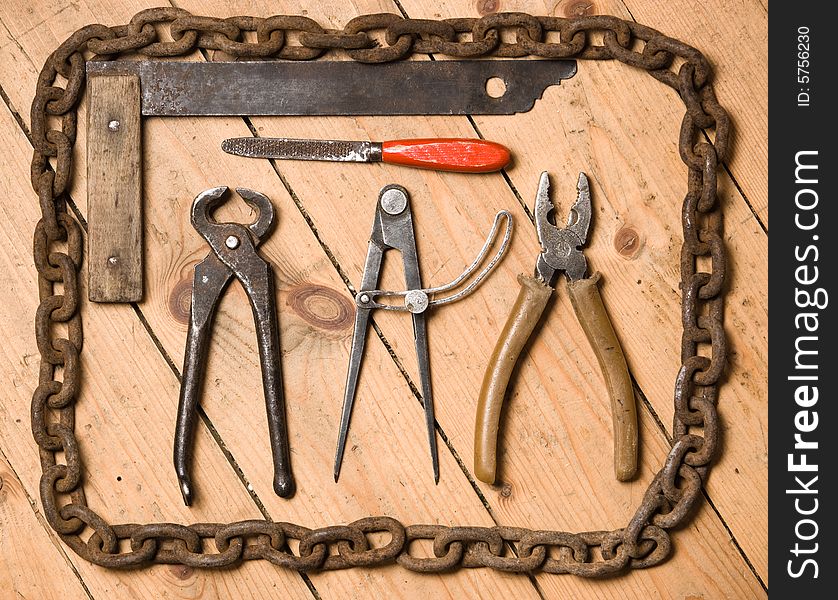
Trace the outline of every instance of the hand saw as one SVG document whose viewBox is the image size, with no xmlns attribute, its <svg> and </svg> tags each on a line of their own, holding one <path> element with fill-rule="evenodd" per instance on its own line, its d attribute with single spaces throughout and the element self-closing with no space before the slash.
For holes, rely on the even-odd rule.
<svg viewBox="0 0 838 600">
<path fill-rule="evenodd" d="M 530 110 L 545 89 L 575 75 L 577 62 L 570 60 L 489 60 L 447 61 L 403 61 L 374 65 L 344 61 L 326 61 L 305 63 L 272 61 L 231 62 L 89 61 L 86 66 L 88 75 L 135 74 L 139 76 L 141 91 L 141 114 L 149 116 L 178 116 L 195 115 L 218 116 L 247 115 L 410 115 L 511 114 Z M 493 79 L 500 79 L 506 87 L 498 97 L 489 94 L 486 83 Z"/>
</svg>

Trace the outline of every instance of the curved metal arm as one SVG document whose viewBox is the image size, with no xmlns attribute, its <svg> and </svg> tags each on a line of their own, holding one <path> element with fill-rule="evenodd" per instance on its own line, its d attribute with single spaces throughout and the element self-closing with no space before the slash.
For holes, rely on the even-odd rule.
<svg viewBox="0 0 838 600">
<path fill-rule="evenodd" d="M 510 241 L 513 227 L 512 217 L 509 211 L 503 210 L 496 214 L 492 227 L 483 246 L 474 261 L 456 278 L 447 284 L 435 287 L 415 290 L 396 291 L 380 290 L 363 290 L 356 295 L 356 302 L 359 307 L 373 309 L 379 309 L 417 313 L 424 312 L 428 307 L 445 304 L 459 300 L 472 293 L 481 282 L 487 277 L 505 253 Z M 500 246 L 492 258 L 467 286 L 457 293 L 439 299 L 428 299 L 429 296 L 454 289 L 473 274 L 486 258 L 489 250 L 494 244 L 499 235 L 500 223 L 504 218 L 507 223 Z M 405 305 L 384 304 L 374 301 L 376 297 L 405 297 Z"/>
</svg>

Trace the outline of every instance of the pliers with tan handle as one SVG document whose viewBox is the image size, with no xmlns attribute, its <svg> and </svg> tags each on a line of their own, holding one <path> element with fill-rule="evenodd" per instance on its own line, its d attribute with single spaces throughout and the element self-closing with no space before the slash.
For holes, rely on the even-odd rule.
<svg viewBox="0 0 838 600">
<path fill-rule="evenodd" d="M 545 171 L 541 176 L 535 203 L 535 221 L 538 238 L 542 248 L 537 260 L 534 277 L 522 274 L 518 276 L 521 289 L 491 357 L 485 373 L 478 402 L 475 432 L 475 473 L 478 479 L 490 484 L 495 482 L 497 441 L 501 409 L 511 374 L 522 350 L 538 322 L 555 287 L 554 279 L 557 272 L 563 271 L 568 280 L 568 293 L 576 315 L 598 359 L 611 400 L 614 435 L 614 464 L 616 479 L 623 481 L 632 478 L 637 468 L 638 429 L 634 394 L 624 355 L 604 306 L 598 289 L 599 273 L 586 278 L 587 262 L 581 248 L 585 244 L 591 220 L 591 201 L 588 180 L 584 173 L 579 174 L 576 203 L 570 209 L 566 228 L 561 228 L 551 222 L 548 215 L 555 209 L 549 198 L 549 175 Z"/>
</svg>

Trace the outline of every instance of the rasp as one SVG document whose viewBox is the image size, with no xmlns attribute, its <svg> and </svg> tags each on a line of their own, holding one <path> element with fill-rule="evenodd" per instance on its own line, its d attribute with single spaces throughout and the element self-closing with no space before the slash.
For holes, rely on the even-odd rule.
<svg viewBox="0 0 838 600">
<path fill-rule="evenodd" d="M 402 61 L 373 65 L 347 61 L 294 62 L 266 61 L 219 62 L 105 61 L 88 61 L 86 68 L 88 75 L 137 74 L 140 80 L 142 114 L 150 116 L 223 115 L 410 115 L 511 114 L 530 110 L 548 86 L 558 84 L 576 73 L 576 62 L 571 60 L 540 60 Z M 497 98 L 489 94 L 486 83 L 493 79 L 502 80 L 504 89 Z"/>
<path fill-rule="evenodd" d="M 351 162 L 381 162 L 444 171 L 483 173 L 498 171 L 506 166 L 510 159 L 509 150 L 501 144 L 481 139 L 451 138 L 407 139 L 381 142 L 276 138 L 241 137 L 227 139 L 222 142 L 221 149 L 230 154 L 254 158 Z"/>
</svg>

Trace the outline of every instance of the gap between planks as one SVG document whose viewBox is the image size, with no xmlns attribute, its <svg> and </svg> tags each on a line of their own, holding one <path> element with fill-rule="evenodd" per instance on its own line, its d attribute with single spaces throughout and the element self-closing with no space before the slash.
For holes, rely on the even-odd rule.
<svg viewBox="0 0 838 600">
<path fill-rule="evenodd" d="M 269 159 L 272 168 L 291 197 L 295 205 L 339 276 L 344 282 L 349 292 L 354 295 L 355 289 L 333 252 L 321 237 L 313 221 L 300 198 L 281 171 L 277 159 Z M 435 428 L 446 445 L 487 512 L 496 525 L 501 525 L 491 506 L 477 484 L 473 476 L 439 423 L 435 420 Z M 707 500 L 710 507 L 717 516 L 743 560 L 762 588 L 767 592 L 767 587 L 717 507 L 710 497 L 706 489 L 702 488 L 702 494 Z M 420 392 L 384 334 L 372 319 L 373 329 L 407 383 L 417 402 L 422 405 L 423 401 Z M 671 438 L 664 424 L 635 379 L 632 377 L 634 392 L 638 395 L 666 440 L 671 446 Z M 500 173 L 507 186 L 521 206 L 534 227 L 534 217 L 528 205 L 512 182 L 504 168 Z M 767 234 L 767 229 L 745 196 L 739 184 L 734 180 L 727 163 L 722 163 L 726 171 L 734 182 L 735 187 L 764 232 Z M 468 122 L 479 138 L 486 139 L 471 115 L 466 115 Z M 255 127 L 247 117 L 242 117 L 254 137 L 260 137 Z M 410 17 L 397 0 L 393 0 L 399 10 L 406 18 Z M 545 596 L 534 578 L 529 576 L 541 597 Z M 705 138 L 710 141 L 709 135 L 703 130 Z M 509 545 L 512 551 L 517 553 L 514 545 Z M 433 54 L 428 54 L 430 60 L 435 61 Z"/>
<path fill-rule="evenodd" d="M 735 535 L 706 489 L 702 484 L 701 492 L 708 505 L 716 515 L 725 530 L 733 543 L 737 551 L 747 566 L 751 573 L 766 593 L 768 593 L 768 587 L 752 562 L 737 539 Z M 647 397 L 638 384 L 633 375 L 630 375 L 636 396 L 640 399 L 641 403 L 649 412 L 657 426 L 663 434 L 670 445 L 672 444 L 672 437 L 668 432 L 662 420 Z"/>
<path fill-rule="evenodd" d="M 768 594 L 768 587 L 752 562 L 737 539 L 729 525 L 704 486 L 702 486 L 702 494 L 726 531 L 738 552 L 764 591 Z M 719 163 L 730 178 L 737 192 L 744 202 L 765 235 L 768 236 L 768 229 L 744 191 L 726 160 Z M 635 390 L 641 399 L 641 403 L 649 412 L 660 430 L 670 444 L 672 440 L 665 426 L 649 400 L 632 375 L 632 380 Z M 633 22 L 638 23 L 625 0 L 619 0 Z M 713 143 L 707 129 L 702 129 L 702 134 L 708 143 Z M 511 187 L 511 183 L 504 173 L 504 178 Z M 477 130 L 476 124 L 468 117 L 473 126 Z M 520 200 L 517 190 L 512 189 L 515 194 Z M 735 136 L 735 123 L 732 132 Z M 399 0 L 393 0 L 397 5 Z M 527 210 L 528 216 L 532 217 Z"/>
<path fill-rule="evenodd" d="M 701 492 L 710 507 L 716 515 L 748 568 L 767 594 L 768 587 L 743 549 L 727 522 L 710 496 L 706 488 L 702 486 Z M 763 221 L 746 195 L 730 166 L 725 160 L 718 163 L 725 171 L 753 217 L 767 237 L 768 228 Z M 630 375 L 635 393 L 640 399 L 669 445 L 673 444 L 672 439 L 663 422 L 632 374 Z M 527 204 L 507 173 L 505 168 L 500 171 L 504 181 L 523 209 L 533 226 L 535 226 L 535 219 Z M 497 522 L 491 508 L 465 466 L 461 464 L 465 474 L 496 524 Z M 403 376 L 407 379 L 411 389 L 421 402 L 421 396 L 396 356 L 390 352 Z M 471 115 L 465 115 L 470 125 L 480 139 L 486 139 Z M 404 19 L 411 17 L 398 0 L 391 0 Z M 636 24 L 637 20 L 624 0 L 619 0 L 632 20 Z M 701 129 L 702 134 L 707 142 L 713 144 L 707 129 Z M 460 459 L 455 449 L 448 444 L 459 464 Z M 390 351 L 389 345 L 379 331 L 379 336 Z M 441 428 L 437 425 L 441 435 L 447 441 Z M 429 53 L 430 60 L 435 61 L 436 57 Z"/>
<path fill-rule="evenodd" d="M 768 232 L 768 228 L 755 209 L 732 170 L 729 164 L 725 161 L 720 161 L 719 165 L 723 168 L 730 178 L 735 188 L 745 203 L 762 230 L 767 236 Z M 638 22 L 625 0 L 619 0 L 634 23 Z M 705 141 L 712 144 L 708 131 L 703 128 L 702 131 Z M 732 126 L 732 135 L 735 136 L 735 123 Z M 759 583 L 763 584 L 761 578 Z M 747 564 L 751 565 L 750 560 Z M 727 528 L 726 522 L 724 527 Z M 737 542 L 737 549 L 739 547 Z M 397 2 L 397 0 L 392 1 Z"/>
<path fill-rule="evenodd" d="M 66 552 L 66 548 L 57 538 L 57 534 L 49 525 L 44 517 L 38 509 L 38 503 L 36 499 L 32 497 L 9 459 L 3 450 L 2 446 L 0 446 L 0 461 L 4 462 L 6 466 L 12 474 L 24 495 L 37 521 L 45 531 L 49 539 L 59 554 L 62 559 L 78 581 L 85 595 L 92 600 L 94 598 L 81 575 Z"/>
</svg>

